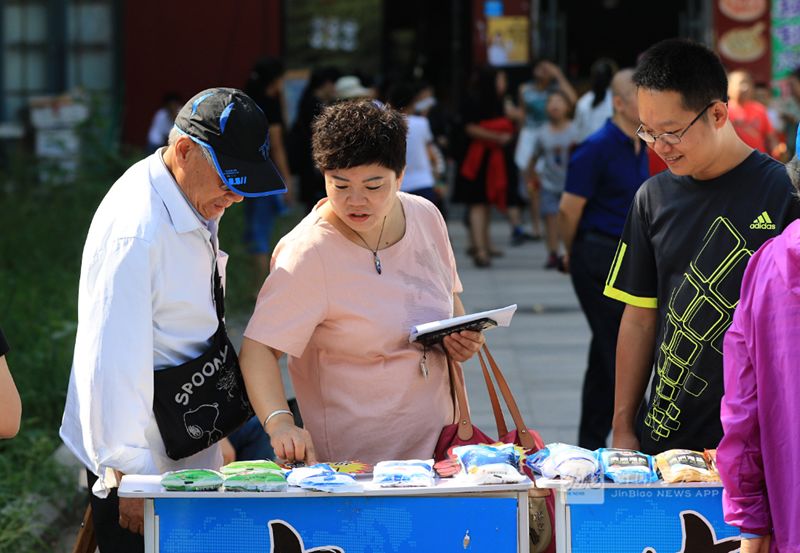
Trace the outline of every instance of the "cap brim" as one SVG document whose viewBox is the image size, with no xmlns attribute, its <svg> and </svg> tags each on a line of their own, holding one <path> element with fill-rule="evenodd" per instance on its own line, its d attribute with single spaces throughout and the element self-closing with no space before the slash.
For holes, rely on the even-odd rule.
<svg viewBox="0 0 800 553">
<path fill-rule="evenodd" d="M 272 161 L 268 157 L 265 161 L 251 162 L 238 159 L 222 154 L 217 154 L 217 159 L 223 174 L 228 176 L 222 178 L 227 187 L 236 193 L 246 197 L 260 197 L 287 192 L 287 187 L 282 177 Z M 232 172 L 236 176 L 231 176 Z"/>
</svg>

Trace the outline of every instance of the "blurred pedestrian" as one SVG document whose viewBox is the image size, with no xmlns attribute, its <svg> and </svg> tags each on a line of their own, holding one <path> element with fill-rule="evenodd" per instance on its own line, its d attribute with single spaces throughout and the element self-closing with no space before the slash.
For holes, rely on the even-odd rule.
<svg viewBox="0 0 800 553">
<path fill-rule="evenodd" d="M 636 192 L 605 287 L 605 294 L 626 304 L 617 341 L 613 446 L 656 453 L 675 448 L 698 450 L 715 448 L 723 434 L 718 413 L 722 391 L 722 339 L 739 298 L 742 272 L 751 253 L 800 215 L 800 206 L 783 165 L 751 148 L 739 138 L 728 117 L 726 72 L 716 54 L 700 44 L 678 38 L 657 43 L 645 52 L 633 77 L 638 89 L 639 135 L 667 164 L 669 169 L 648 179 Z M 641 436 L 636 436 L 637 414 L 652 374 L 651 395 Z"/>
<path fill-rule="evenodd" d="M 218 247 L 219 220 L 227 208 L 243 199 L 286 189 L 281 177 L 268 155 L 269 123 L 253 100 L 237 89 L 215 88 L 199 92 L 181 108 L 166 146 L 134 165 L 112 185 L 93 217 L 84 248 L 79 285 L 78 322 L 73 361 L 60 437 L 86 468 L 97 540 L 101 553 L 143 550 L 143 499 L 118 498 L 115 490 L 123 474 L 158 474 L 182 468 L 218 468 L 222 461 L 218 440 L 245 421 L 250 414 L 238 362 L 224 325 L 224 292 L 227 255 Z M 217 368 L 211 375 L 202 369 L 209 364 Z"/>
<path fill-rule="evenodd" d="M 375 98 L 375 90 L 365 87 L 359 77 L 355 75 L 346 75 L 339 78 L 335 84 L 335 95 L 337 100 L 352 100 L 368 98 Z"/>
<path fill-rule="evenodd" d="M 155 113 L 148 131 L 147 142 L 147 152 L 152 153 L 161 147 L 166 145 L 169 133 L 173 126 L 175 118 L 183 103 L 179 95 L 174 92 L 168 92 L 163 97 L 161 106 Z"/>
<path fill-rule="evenodd" d="M 402 179 L 400 190 L 423 197 L 432 202 L 442 212 L 441 205 L 442 200 L 435 188 L 436 178 L 435 167 L 438 159 L 435 148 L 433 135 L 427 118 L 413 112 L 414 107 L 418 100 L 418 95 L 422 89 L 419 83 L 415 82 L 401 81 L 392 87 L 389 94 L 389 102 L 392 108 L 396 109 L 405 115 L 408 127 L 406 146 L 406 164 Z"/>
<path fill-rule="evenodd" d="M 286 201 L 291 201 L 291 176 L 286 149 L 286 133 L 283 114 L 283 79 L 285 72 L 283 62 L 273 58 L 265 58 L 255 63 L 243 91 L 253 99 L 265 114 L 270 124 L 269 131 L 269 150 L 271 158 L 288 187 L 287 198 L 277 194 L 248 198 L 244 201 L 245 215 L 244 242 L 252 259 L 255 270 L 254 294 L 269 271 L 269 260 L 272 247 L 272 235 L 277 218 L 287 210 Z"/>
<path fill-rule="evenodd" d="M 787 155 L 790 159 L 797 153 L 795 148 L 798 125 L 800 122 L 800 67 L 797 67 L 786 79 L 788 93 L 787 97 L 782 99 L 779 110 L 782 121 L 784 135 L 787 146 Z"/>
<path fill-rule="evenodd" d="M 730 119 L 740 138 L 749 146 L 759 151 L 772 155 L 778 145 L 778 141 L 774 130 L 769 118 L 766 107 L 754 99 L 754 84 L 751 76 L 746 70 L 735 70 L 728 75 L 728 110 Z"/>
<path fill-rule="evenodd" d="M 324 106 L 332 102 L 336 97 L 335 85 L 340 75 L 339 71 L 332 67 L 320 67 L 313 70 L 310 76 L 309 81 L 302 93 L 294 123 L 289 134 L 288 146 L 290 165 L 293 172 L 298 175 L 299 184 L 298 199 L 304 205 L 306 213 L 311 211 L 316 203 L 325 196 L 324 178 L 313 162 L 311 145 L 312 135 L 311 129 L 314 118 L 318 116 Z"/>
<path fill-rule="evenodd" d="M 5 357 L 9 350 L 9 346 L 1 328 L 0 330 L 0 437 L 5 439 L 14 437 L 19 431 L 22 408 L 20 397 L 11 374 Z"/>
<path fill-rule="evenodd" d="M 550 93 L 546 106 L 548 121 L 536 131 L 532 155 L 527 168 L 528 181 L 540 183 L 540 213 L 544 221 L 545 241 L 548 251 L 545 269 L 563 268 L 560 253 L 560 241 L 558 227 L 558 216 L 559 204 L 566 180 L 570 153 L 577 142 L 577 131 L 570 118 L 571 106 L 568 97 L 560 90 L 555 90 Z"/>
<path fill-rule="evenodd" d="M 605 447 L 613 417 L 616 345 L 624 304 L 603 295 L 605 283 L 634 195 L 640 186 L 649 176 L 647 149 L 636 133 L 639 123 L 637 96 L 632 69 L 623 69 L 615 74 L 611 82 L 610 95 L 613 102 L 613 115 L 601 129 L 592 134 L 578 146 L 570 158 L 564 191 L 559 208 L 559 232 L 565 247 L 565 263 L 570 273 L 573 286 L 591 331 L 588 364 L 584 379 L 578 444 L 590 450 Z"/>
<path fill-rule="evenodd" d="M 724 339 L 724 392 L 720 414 L 724 435 L 717 450 L 717 464 L 724 487 L 723 508 L 726 523 L 738 528 L 742 534 L 741 553 L 759 553 L 800 551 L 800 502 L 796 493 L 800 486 L 800 474 L 796 469 L 796 461 L 800 456 L 800 410 L 796 401 L 800 393 L 800 381 L 797 377 L 797 360 L 800 355 L 800 296 L 800 222 L 794 220 L 781 235 L 766 242 L 750 259 L 743 277 L 740 301 L 734 314 L 733 322 Z M 795 189 L 800 190 L 800 161 L 796 157 L 787 166 Z"/>
<path fill-rule="evenodd" d="M 611 117 L 613 112 L 612 92 L 609 88 L 613 77 L 618 67 L 613 60 L 606 58 L 600 58 L 593 63 L 590 70 L 591 80 L 591 89 L 579 98 L 576 105 L 574 121 L 579 142 L 581 142 L 596 131 L 605 126 L 607 119 Z"/>
<path fill-rule="evenodd" d="M 536 130 L 547 122 L 546 104 L 550 93 L 555 90 L 562 90 L 573 106 L 577 99 L 577 94 L 558 66 L 545 59 L 539 59 L 532 66 L 532 80 L 521 84 L 518 91 L 518 109 L 515 120 L 521 125 L 514 156 L 521 180 L 519 184 L 520 189 L 525 195 L 529 206 L 533 233 L 530 238 L 538 240 L 542 234 L 542 225 L 539 205 L 540 183 L 531 181 L 525 177 L 529 161 L 532 156 Z M 513 231 L 512 241 L 517 244 L 524 242 L 529 236 L 520 228 Z"/>
<path fill-rule="evenodd" d="M 509 208 L 516 208 L 518 213 L 522 200 L 518 195 L 517 172 L 513 157 L 515 127 L 506 103 L 507 81 L 505 72 L 489 67 L 484 67 L 477 72 L 474 86 L 471 90 L 463 111 L 464 132 L 470 141 L 460 168 L 453 200 L 467 204 L 471 244 L 470 252 L 477 267 L 483 268 L 491 265 L 490 256 L 501 253 L 492 244 L 489 236 L 490 210 L 492 204 L 505 213 Z"/>
</svg>

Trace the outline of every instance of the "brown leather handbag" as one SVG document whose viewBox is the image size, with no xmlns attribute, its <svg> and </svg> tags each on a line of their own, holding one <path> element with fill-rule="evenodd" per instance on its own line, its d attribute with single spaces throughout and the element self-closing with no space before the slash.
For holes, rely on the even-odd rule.
<svg viewBox="0 0 800 553">
<path fill-rule="evenodd" d="M 456 418 L 455 422 L 444 427 L 437 442 L 433 458 L 438 461 L 449 459 L 452 447 L 475 444 L 489 444 L 499 442 L 519 445 L 530 454 L 544 447 L 544 443 L 538 432 L 526 426 L 510 387 L 502 372 L 490 352 L 485 343 L 478 355 L 494 416 L 497 430 L 498 439 L 491 438 L 472 423 L 467 400 L 462 368 L 459 363 L 447 356 L 448 367 L 455 408 Z M 530 552 L 535 553 L 555 553 L 554 527 L 555 515 L 554 497 L 550 491 L 536 488 L 534 480 L 534 487 L 529 494 L 529 520 L 531 545 Z M 514 430 L 508 430 L 492 377 L 492 374 L 514 423 Z M 533 478 L 526 468 L 529 477 Z"/>
</svg>

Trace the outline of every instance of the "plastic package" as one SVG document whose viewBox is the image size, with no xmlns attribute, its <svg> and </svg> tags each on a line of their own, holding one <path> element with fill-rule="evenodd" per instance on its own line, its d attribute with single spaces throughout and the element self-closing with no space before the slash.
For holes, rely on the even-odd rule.
<svg viewBox="0 0 800 553">
<path fill-rule="evenodd" d="M 363 487 L 352 475 L 341 473 L 337 473 L 328 464 L 320 464 L 308 467 L 300 467 L 293 470 L 287 474 L 286 478 L 288 485 L 299 487 L 305 489 L 333 493 L 354 493 L 363 492 Z"/>
<path fill-rule="evenodd" d="M 281 467 L 271 460 L 249 460 L 247 461 L 236 461 L 221 467 L 220 471 L 223 475 L 236 474 L 247 471 L 258 470 L 266 470 L 281 471 Z"/>
<path fill-rule="evenodd" d="M 468 482 L 476 484 L 493 484 L 516 483 L 524 481 L 526 477 L 518 470 L 519 457 L 517 451 L 512 444 L 504 444 L 499 446 L 483 445 L 468 445 L 454 448 L 453 452 L 459 460 L 463 468 L 460 478 Z"/>
<path fill-rule="evenodd" d="M 599 480 L 600 466 L 596 453 L 581 447 L 560 443 L 551 443 L 544 448 L 534 453 L 526 459 L 526 464 L 530 469 L 546 478 L 553 479 L 557 478 L 579 482 L 590 482 Z"/>
<path fill-rule="evenodd" d="M 280 492 L 285 491 L 287 487 L 287 483 L 283 475 L 280 470 L 260 469 L 250 469 L 230 474 L 225 476 L 224 483 L 224 487 L 226 491 L 248 491 L 271 492 Z"/>
<path fill-rule="evenodd" d="M 599 448 L 598 453 L 599 461 L 604 475 L 615 483 L 650 483 L 658 480 L 653 457 L 637 451 L 621 449 L 605 448 Z"/>
<path fill-rule="evenodd" d="M 704 457 L 706 461 L 708 467 L 719 479 L 719 475 L 716 462 L 717 456 L 717 449 L 705 449 L 704 452 Z"/>
<path fill-rule="evenodd" d="M 219 489 L 223 483 L 223 478 L 222 474 L 216 471 L 205 469 L 189 469 L 185 470 L 171 471 L 163 474 L 161 480 L 161 485 L 168 491 L 214 491 Z"/>
<path fill-rule="evenodd" d="M 433 459 L 427 460 L 407 460 L 383 461 L 376 464 L 373 470 L 373 478 L 372 482 L 382 487 L 428 487 L 434 485 Z"/>
<path fill-rule="evenodd" d="M 671 483 L 680 482 L 710 482 L 719 480 L 718 475 L 709 468 L 704 454 L 696 451 L 681 449 L 671 449 L 655 456 L 657 466 L 664 481 Z"/>
</svg>

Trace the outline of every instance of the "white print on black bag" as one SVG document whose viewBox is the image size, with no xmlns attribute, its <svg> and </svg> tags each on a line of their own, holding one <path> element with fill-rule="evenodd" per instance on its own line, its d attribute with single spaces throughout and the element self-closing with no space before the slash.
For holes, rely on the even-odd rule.
<svg viewBox="0 0 800 553">
<path fill-rule="evenodd" d="M 189 435 L 193 438 L 198 440 L 203 438 L 203 436 L 208 435 L 207 445 L 210 446 L 223 437 L 223 433 L 216 427 L 216 423 L 219 416 L 219 411 L 217 402 L 212 404 L 205 404 L 183 414 L 184 425 Z"/>
<path fill-rule="evenodd" d="M 229 402 L 235 399 L 238 394 L 241 400 L 242 409 L 248 410 L 250 406 L 248 400 L 244 394 L 239 393 L 239 386 L 236 371 L 224 366 L 220 372 L 220 376 L 216 386 L 217 390 L 227 392 L 227 401 Z"/>
</svg>

